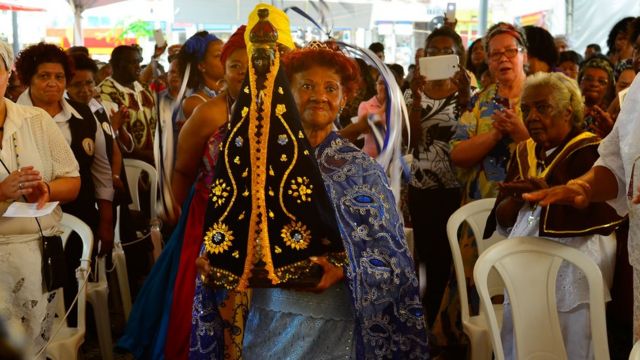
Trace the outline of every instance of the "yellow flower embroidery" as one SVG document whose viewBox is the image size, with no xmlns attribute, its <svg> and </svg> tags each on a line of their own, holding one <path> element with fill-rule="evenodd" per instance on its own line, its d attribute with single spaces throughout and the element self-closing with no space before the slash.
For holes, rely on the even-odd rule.
<svg viewBox="0 0 640 360">
<path fill-rule="evenodd" d="M 223 204 L 226 199 L 229 195 L 230 187 L 226 185 L 223 179 L 217 179 L 210 187 L 211 191 L 210 196 L 213 203 L 216 208 Z"/>
<path fill-rule="evenodd" d="M 282 87 L 278 87 L 278 93 L 282 95 L 283 94 L 284 94 Z"/>
<path fill-rule="evenodd" d="M 311 240 L 311 233 L 303 223 L 299 222 L 292 221 L 291 223 L 286 225 L 281 231 L 281 235 L 286 245 L 296 250 L 302 250 L 308 247 Z"/>
<path fill-rule="evenodd" d="M 279 104 L 277 105 L 276 106 L 276 114 L 279 116 L 286 112 L 286 106 L 283 104 Z"/>
<path fill-rule="evenodd" d="M 275 246 L 275 253 L 278 254 L 282 252 L 281 248 L 277 246 Z"/>
<path fill-rule="evenodd" d="M 208 253 L 214 254 L 218 254 L 228 250 L 231 245 L 231 241 L 234 239 L 233 232 L 229 230 L 228 226 L 219 222 L 215 224 L 206 232 L 204 240 L 205 248 Z"/>
<path fill-rule="evenodd" d="M 243 107 L 241 114 L 243 118 L 246 116 L 249 111 L 248 107 L 244 106 L 246 107 Z"/>
<path fill-rule="evenodd" d="M 239 156 L 236 156 L 234 159 L 234 163 L 239 164 L 240 164 L 240 160 Z"/>
<path fill-rule="evenodd" d="M 280 158 L 281 163 L 282 162 L 286 162 L 287 160 L 288 159 L 286 154 L 282 154 Z"/>
<path fill-rule="evenodd" d="M 297 198 L 297 203 L 306 202 L 311 202 L 311 197 L 313 186 L 312 184 L 309 184 L 309 179 L 305 177 L 298 177 L 295 179 L 291 180 L 290 190 L 288 190 L 288 194 L 294 196 L 292 197 Z"/>
</svg>

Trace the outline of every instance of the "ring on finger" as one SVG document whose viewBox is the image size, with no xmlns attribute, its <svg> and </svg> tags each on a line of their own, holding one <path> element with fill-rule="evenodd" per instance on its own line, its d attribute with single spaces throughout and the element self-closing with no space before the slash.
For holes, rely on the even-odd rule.
<svg viewBox="0 0 640 360">
<path fill-rule="evenodd" d="M 23 183 L 21 181 L 18 186 L 21 191 L 24 187 Z"/>
</svg>

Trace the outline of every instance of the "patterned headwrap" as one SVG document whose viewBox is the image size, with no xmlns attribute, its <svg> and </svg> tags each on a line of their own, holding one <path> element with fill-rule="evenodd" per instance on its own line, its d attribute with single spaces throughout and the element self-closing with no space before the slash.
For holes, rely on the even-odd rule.
<svg viewBox="0 0 640 360">
<path fill-rule="evenodd" d="M 221 40 L 213 34 L 207 32 L 206 36 L 201 36 L 197 34 L 192 36 L 184 43 L 183 48 L 187 53 L 196 56 L 198 62 L 202 61 L 205 56 L 207 48 L 210 42 L 215 41 Z"/>
<path fill-rule="evenodd" d="M 0 57 L 4 63 L 5 67 L 7 71 L 11 71 L 13 66 L 14 58 L 13 51 L 10 45 L 6 42 L 2 40 L 0 40 Z"/>
<path fill-rule="evenodd" d="M 279 52 L 274 49 L 274 41 L 285 43 L 291 38 L 287 20 L 281 11 L 270 6 L 258 5 L 249 19 L 256 18 L 258 10 L 269 9 L 264 21 L 251 21 L 244 34 L 250 58 L 266 49 L 274 52 L 266 75 L 259 75 L 253 62 L 249 61 L 248 77 L 235 103 L 227 137 L 223 143 L 215 171 L 216 178 L 211 186 L 203 230 L 204 244 L 213 269 L 209 277 L 213 287 L 241 290 L 250 287 L 293 286 L 309 286 L 319 279 L 318 268 L 309 258 L 313 256 L 329 255 L 329 259 L 342 260 L 346 257 L 333 210 L 311 147 L 302 129 L 300 117 L 285 75 L 280 66 Z M 249 34 L 258 42 L 250 47 Z M 278 40 L 273 36 L 276 31 Z"/>
<path fill-rule="evenodd" d="M 244 37 L 246 28 L 246 26 L 242 25 L 234 32 L 224 45 L 221 52 L 220 59 L 223 66 L 226 62 L 228 57 L 236 50 L 241 49 L 246 49 L 246 45 Z"/>
<path fill-rule="evenodd" d="M 278 33 L 277 43 L 281 44 L 287 47 L 291 50 L 295 49 L 295 45 L 292 38 L 289 19 L 285 12 L 278 8 L 267 4 L 258 4 L 249 16 L 247 27 L 248 29 L 252 29 L 256 25 L 259 20 L 258 13 L 259 9 L 269 9 L 269 20 L 276 29 Z M 248 38 L 250 33 L 248 30 L 245 34 L 245 42 L 247 46 L 248 53 L 252 54 L 252 45 Z"/>
<path fill-rule="evenodd" d="M 503 22 L 499 22 L 491 27 L 487 32 L 486 36 L 483 39 L 484 47 L 486 53 L 489 53 L 489 44 L 491 39 L 498 35 L 502 34 L 506 34 L 511 36 L 516 39 L 518 45 L 522 47 L 525 51 L 528 47 L 528 43 L 525 35 L 522 29 L 513 25 Z"/>
</svg>

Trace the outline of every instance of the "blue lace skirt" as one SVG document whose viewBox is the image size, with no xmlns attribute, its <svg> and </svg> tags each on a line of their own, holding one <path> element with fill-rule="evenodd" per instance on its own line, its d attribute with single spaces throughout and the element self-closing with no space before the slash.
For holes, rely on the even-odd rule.
<svg viewBox="0 0 640 360">
<path fill-rule="evenodd" d="M 354 316 L 349 291 L 345 283 L 341 282 L 319 294 L 307 292 L 282 289 L 253 289 L 250 310 L 245 328 L 243 356 L 248 359 L 355 359 L 354 336 Z"/>
</svg>

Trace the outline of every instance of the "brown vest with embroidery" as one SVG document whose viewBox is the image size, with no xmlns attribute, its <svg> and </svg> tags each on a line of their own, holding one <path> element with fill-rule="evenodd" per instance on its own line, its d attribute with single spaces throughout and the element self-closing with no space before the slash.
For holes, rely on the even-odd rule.
<svg viewBox="0 0 640 360">
<path fill-rule="evenodd" d="M 568 141 L 547 166 L 538 174 L 536 162 L 535 142 L 530 139 L 518 144 L 512 161 L 517 161 L 518 174 L 515 180 L 524 179 L 535 176 L 544 178 L 549 186 L 561 185 L 582 174 L 576 174 L 577 169 L 584 168 L 585 173 L 593 164 L 598 157 L 597 150 L 600 140 L 596 135 L 588 132 L 581 132 Z M 608 235 L 619 225 L 622 219 L 608 203 L 600 202 L 598 203 L 590 203 L 585 209 L 578 209 L 569 205 L 553 204 L 542 208 L 539 223 L 539 236 L 562 238 L 597 234 Z"/>
</svg>

